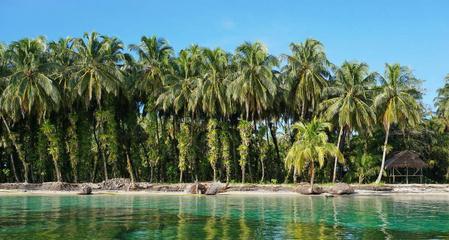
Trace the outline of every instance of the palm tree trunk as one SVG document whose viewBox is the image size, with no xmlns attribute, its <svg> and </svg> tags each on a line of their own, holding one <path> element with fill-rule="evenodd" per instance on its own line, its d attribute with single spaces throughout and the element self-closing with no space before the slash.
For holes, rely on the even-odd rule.
<svg viewBox="0 0 449 240">
<path fill-rule="evenodd" d="M 265 174 L 264 167 L 264 162 L 262 158 L 261 161 L 261 169 L 262 167 L 261 171 L 262 169 L 262 174 L 260 182 L 263 183 L 264 181 Z"/>
<path fill-rule="evenodd" d="M 183 172 L 184 171 L 180 170 L 180 174 L 179 183 L 182 183 L 183 179 Z"/>
<path fill-rule="evenodd" d="M 314 183 L 315 171 L 314 166 L 314 162 L 312 159 L 310 166 L 311 176 L 310 181 L 311 189 L 311 193 L 314 193 L 313 189 Z"/>
<path fill-rule="evenodd" d="M 297 183 L 297 169 L 298 168 L 294 167 L 293 174 L 293 183 Z"/>
<path fill-rule="evenodd" d="M 390 126 L 389 124 L 386 130 L 386 134 L 383 149 L 383 155 L 382 159 L 381 168 L 378 176 L 375 183 L 380 183 L 382 177 L 385 164 L 386 153 L 387 149 L 388 140 L 389 134 Z"/>
<path fill-rule="evenodd" d="M 245 183 L 245 166 L 241 166 L 242 181 L 242 184 Z"/>
<path fill-rule="evenodd" d="M 61 173 L 59 167 L 58 161 L 57 160 L 53 158 L 54 167 L 55 167 L 56 178 L 57 182 L 62 182 L 62 178 Z"/>
<path fill-rule="evenodd" d="M 125 152 L 127 163 L 127 169 L 129 173 L 131 181 L 131 185 L 130 188 L 134 189 L 135 185 L 135 178 L 134 176 L 132 164 L 131 160 L 129 156 L 129 151 L 127 150 L 125 150 Z"/>
<path fill-rule="evenodd" d="M 213 181 L 216 182 L 216 166 L 214 166 L 213 169 Z"/>
<path fill-rule="evenodd" d="M 101 152 L 101 155 L 103 159 L 103 163 L 104 171 L 105 180 L 108 180 L 108 175 L 107 166 L 106 157 L 105 157 L 103 152 Z"/>
<path fill-rule="evenodd" d="M 19 182 L 19 180 L 16 170 L 15 166 L 14 161 L 13 153 L 11 151 L 10 156 L 10 160 L 11 166 L 16 182 Z"/>
<path fill-rule="evenodd" d="M 2 115 L 2 120 L 6 128 L 10 138 L 18 154 L 19 158 L 23 165 L 24 169 L 24 183 L 28 183 L 28 176 L 29 168 L 28 164 L 25 159 L 22 153 L 22 150 L 17 143 L 15 138 L 12 134 L 8 125 L 4 117 Z"/>
<path fill-rule="evenodd" d="M 94 156 L 93 170 L 92 173 L 91 178 L 91 182 L 94 182 L 95 180 L 97 170 L 97 166 L 98 156 L 96 157 Z"/>
<path fill-rule="evenodd" d="M 277 161 L 279 162 L 281 161 L 280 152 L 276 135 L 276 129 L 275 131 L 276 126 L 275 125 L 273 129 L 273 123 L 270 122 L 272 121 L 268 121 L 268 127 L 272 138 L 276 153 Z"/>
<path fill-rule="evenodd" d="M 333 174 L 332 183 L 335 183 L 336 179 L 337 162 L 338 158 L 336 155 L 334 162 Z M 340 145 L 343 132 L 343 127 L 340 127 L 337 143 L 336 147 L 338 148 L 336 149 L 340 149 Z"/>
</svg>

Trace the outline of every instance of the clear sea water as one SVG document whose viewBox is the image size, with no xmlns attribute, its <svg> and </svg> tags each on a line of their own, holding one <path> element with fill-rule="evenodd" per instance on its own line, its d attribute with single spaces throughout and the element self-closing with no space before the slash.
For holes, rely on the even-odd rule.
<svg viewBox="0 0 449 240">
<path fill-rule="evenodd" d="M 232 195 L 209 196 L 173 195 L 109 195 L 75 196 L 62 195 L 50 196 L 8 194 L 0 197 L 0 239 L 61 239 L 65 240 L 74 239 L 449 239 L 449 195 L 346 196 L 329 198 L 319 196 L 281 195 L 246 195 L 242 196 Z"/>
</svg>

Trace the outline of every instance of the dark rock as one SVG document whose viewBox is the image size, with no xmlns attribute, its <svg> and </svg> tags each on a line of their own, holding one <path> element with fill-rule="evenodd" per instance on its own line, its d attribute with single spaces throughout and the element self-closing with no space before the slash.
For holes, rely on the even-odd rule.
<svg viewBox="0 0 449 240">
<path fill-rule="evenodd" d="M 206 192 L 206 187 L 202 184 L 197 182 L 192 184 L 187 185 L 184 191 L 185 193 L 194 194 L 205 194 Z"/>
<path fill-rule="evenodd" d="M 306 185 L 299 185 L 294 191 L 304 195 L 320 194 L 324 192 L 322 188 L 316 185 L 313 186 L 313 190 L 310 185 L 311 184 Z"/>
<path fill-rule="evenodd" d="M 207 185 L 207 188 L 205 194 L 208 195 L 215 195 L 221 192 L 224 192 L 228 187 L 228 185 L 223 184 L 220 182 L 214 182 L 212 183 Z"/>
<path fill-rule="evenodd" d="M 348 184 L 344 183 L 338 183 L 331 187 L 330 187 L 328 191 L 327 192 L 334 195 L 339 195 L 350 194 L 354 193 L 354 189 Z"/>
<path fill-rule="evenodd" d="M 89 185 L 85 184 L 84 184 L 81 186 L 80 193 L 78 194 L 83 195 L 88 195 L 92 194 L 92 189 Z"/>
</svg>

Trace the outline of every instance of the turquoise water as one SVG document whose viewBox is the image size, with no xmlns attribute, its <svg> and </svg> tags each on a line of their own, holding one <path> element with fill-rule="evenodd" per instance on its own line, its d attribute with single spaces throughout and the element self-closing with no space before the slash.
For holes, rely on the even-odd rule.
<svg viewBox="0 0 449 240">
<path fill-rule="evenodd" d="M 126 195 L 60 196 L 9 195 L 0 197 L 0 239 L 180 239 L 386 239 L 449 239 L 449 196 L 410 196 L 354 196 L 327 198 L 316 196 L 297 196 L 293 195 L 277 196 L 198 196 Z"/>
</svg>

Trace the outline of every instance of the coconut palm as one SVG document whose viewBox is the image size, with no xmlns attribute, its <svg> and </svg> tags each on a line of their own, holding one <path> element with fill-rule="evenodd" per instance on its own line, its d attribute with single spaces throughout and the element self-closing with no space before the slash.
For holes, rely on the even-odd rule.
<svg viewBox="0 0 449 240">
<path fill-rule="evenodd" d="M 165 39 L 155 37 L 157 36 L 148 37 L 142 36 L 140 44 L 137 45 L 133 44 L 128 47 L 139 55 L 139 65 L 140 67 L 139 76 L 136 80 L 135 84 L 135 88 L 138 92 L 143 93 L 151 94 L 158 97 L 163 87 L 164 79 L 170 66 L 170 62 L 173 53 L 173 49 Z"/>
<path fill-rule="evenodd" d="M 6 55 L 6 46 L 0 43 L 0 79 L 8 74 L 9 70 L 8 65 L 8 59 Z M 3 81 L 2 83 L 2 88 L 3 86 Z"/>
<path fill-rule="evenodd" d="M 445 83 L 443 87 L 438 89 L 437 92 L 437 97 L 434 99 L 435 105 L 437 109 L 437 114 L 442 117 L 447 118 L 449 117 L 449 76 L 448 74 L 445 78 Z"/>
<path fill-rule="evenodd" d="M 331 124 L 316 118 L 314 118 L 308 123 L 300 122 L 293 125 L 293 128 L 297 130 L 295 141 L 285 157 L 285 163 L 287 167 L 293 166 L 300 171 L 304 169 L 306 165 L 309 166 L 311 188 L 313 192 L 313 188 L 315 173 L 315 162 L 317 162 L 321 168 L 325 163 L 326 155 L 336 156 L 340 161 L 344 161 L 343 156 L 336 146 L 328 142 L 328 137 L 326 131 L 331 130 Z"/>
<path fill-rule="evenodd" d="M 39 121 L 43 119 L 48 111 L 57 110 L 60 104 L 60 94 L 54 82 L 50 77 L 52 70 L 52 65 L 47 60 L 46 44 L 44 37 L 39 37 L 35 39 L 25 39 L 11 43 L 6 53 L 11 64 L 10 73 L 5 77 L 7 85 L 1 96 L 0 103 L 2 109 L 3 115 L 7 115 L 10 118 L 17 121 L 19 116 L 27 117 L 31 121 L 35 120 Z M 24 168 L 24 181 L 28 183 L 29 164 L 24 156 L 22 144 L 18 143 L 18 136 L 12 133 L 4 116 L 2 116 L 2 120 L 6 127 L 10 138 L 17 151 Z"/>
<path fill-rule="evenodd" d="M 324 115 L 326 119 L 330 120 L 334 118 L 337 118 L 339 130 L 337 144 L 337 148 L 340 148 L 341 139 L 345 128 L 349 133 L 354 129 L 360 131 L 369 130 L 375 124 L 375 114 L 369 104 L 368 92 L 371 90 L 375 82 L 375 74 L 368 74 L 368 65 L 363 63 L 353 63 L 345 62 L 340 69 L 337 70 L 335 83 L 325 89 L 325 95 L 328 95 L 330 98 L 322 102 L 321 107 L 325 110 Z M 336 180 L 337 159 L 335 157 L 332 182 Z"/>
<path fill-rule="evenodd" d="M 159 96 L 156 103 L 165 111 L 172 109 L 175 113 L 188 112 L 195 112 L 197 105 L 197 103 L 192 95 L 192 93 L 198 85 L 200 77 L 200 71 L 202 62 L 201 50 L 196 44 L 191 47 L 181 51 L 178 58 L 173 61 L 173 67 L 164 80 L 164 91 Z"/>
<path fill-rule="evenodd" d="M 323 90 L 327 85 L 327 80 L 329 76 L 329 72 L 328 69 L 331 64 L 327 59 L 322 43 L 313 39 L 308 39 L 303 43 L 290 43 L 291 55 L 281 55 L 288 61 L 282 71 L 285 78 L 288 82 L 289 89 L 287 94 L 290 101 L 292 101 L 291 105 L 294 111 L 300 114 L 301 118 L 304 118 L 310 107 L 313 110 L 319 103 L 320 97 Z"/>
<path fill-rule="evenodd" d="M 213 117 L 220 115 L 225 115 L 229 114 L 231 110 L 231 106 L 226 95 L 226 88 L 230 81 L 230 55 L 220 48 L 212 50 L 210 49 L 203 49 L 204 61 L 204 66 L 202 69 L 202 76 L 199 80 L 198 86 L 192 94 L 194 95 L 195 101 L 199 102 L 202 111 Z"/>
<path fill-rule="evenodd" d="M 273 68 L 278 65 L 278 60 L 273 56 L 268 53 L 267 49 L 262 43 L 258 42 L 254 43 L 247 42 L 237 47 L 235 58 L 235 62 L 237 70 L 235 75 L 235 79 L 229 84 L 228 95 L 242 106 L 247 119 L 255 120 L 263 111 L 267 109 L 275 96 L 278 88 L 273 80 Z"/>
<path fill-rule="evenodd" d="M 382 122 L 386 134 L 383 147 L 383 153 L 381 166 L 379 174 L 377 178 L 376 183 L 380 182 L 383 174 L 385 163 L 389 133 L 392 124 L 396 124 L 403 129 L 407 126 L 414 126 L 419 123 L 421 114 L 421 107 L 416 98 L 417 92 L 415 84 L 417 80 L 408 68 L 400 66 L 399 64 L 386 64 L 384 76 L 380 76 L 381 88 L 381 92 L 374 98 L 374 106 L 379 114 L 380 121 Z"/>
<path fill-rule="evenodd" d="M 76 39 L 74 47 L 77 53 L 77 60 L 74 66 L 74 72 L 73 76 L 75 80 L 75 85 L 79 95 L 85 98 L 86 106 L 91 100 L 96 99 L 98 105 L 101 107 L 101 101 L 104 92 L 116 95 L 121 85 L 123 76 L 122 74 L 116 66 L 117 63 L 123 59 L 123 53 L 121 52 L 123 48 L 123 44 L 115 38 L 109 38 L 105 36 L 100 36 L 95 32 L 89 33 L 91 34 L 85 33 L 83 39 Z"/>
<path fill-rule="evenodd" d="M 46 115 L 47 111 L 53 110 L 57 110 L 59 107 L 61 96 L 54 82 L 50 76 L 53 65 L 47 61 L 48 57 L 46 50 L 47 49 L 44 37 L 39 37 L 35 39 L 24 39 L 10 44 L 7 54 L 12 64 L 11 73 L 6 77 L 8 85 L 3 92 L 1 99 L 1 104 L 4 110 L 15 116 L 18 109 L 22 115 L 26 114 L 31 115 L 35 114 L 39 120 Z"/>
<path fill-rule="evenodd" d="M 53 71 L 52 75 L 54 79 L 58 84 L 61 92 L 62 102 L 64 106 L 69 106 L 73 103 L 77 96 L 74 86 L 75 82 L 72 79 L 73 72 L 73 68 L 76 58 L 76 54 L 74 51 L 74 38 L 67 37 L 49 43 L 49 52 L 51 57 L 51 61 L 56 64 L 57 69 Z"/>
</svg>

